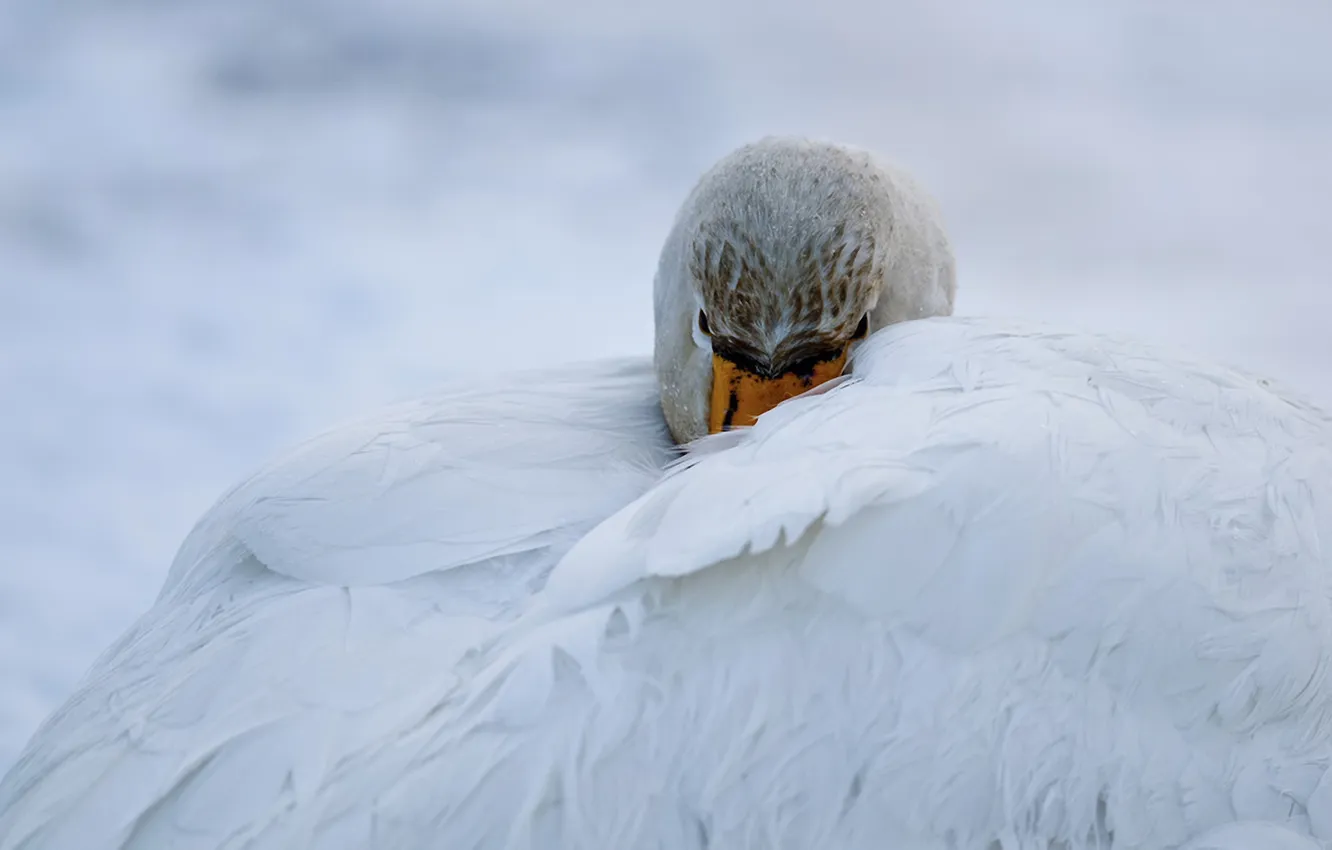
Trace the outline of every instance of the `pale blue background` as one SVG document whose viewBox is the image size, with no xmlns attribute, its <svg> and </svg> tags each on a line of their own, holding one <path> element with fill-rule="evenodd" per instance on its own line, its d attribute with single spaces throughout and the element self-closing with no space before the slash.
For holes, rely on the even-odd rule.
<svg viewBox="0 0 1332 850">
<path fill-rule="evenodd" d="M 1269 373 L 1332 401 L 1332 272 L 1332 5 L 1325 0 L 1088 0 L 745 3 L 516 2 L 415 0 L 3 0 L 0 4 L 0 769 L 107 643 L 150 603 L 180 538 L 223 489 L 291 442 L 384 401 L 412 394 L 453 373 L 649 351 L 649 291 L 658 243 L 694 177 L 731 147 L 769 132 L 805 132 L 873 147 L 914 168 L 943 201 L 960 259 L 960 312 L 1033 316 L 1091 329 L 1126 330 Z"/>
</svg>

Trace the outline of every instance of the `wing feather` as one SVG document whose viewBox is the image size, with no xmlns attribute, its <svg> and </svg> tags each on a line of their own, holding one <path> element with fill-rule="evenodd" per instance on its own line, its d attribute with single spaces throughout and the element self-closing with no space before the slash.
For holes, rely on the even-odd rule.
<svg viewBox="0 0 1332 850">
<path fill-rule="evenodd" d="M 459 387 L 328 433 L 271 465 L 224 497 L 185 541 L 157 603 L 94 667 L 71 700 L 46 723 L 0 786 L 0 849 L 310 847 L 321 825 L 342 818 L 347 846 L 373 846 L 375 819 L 336 803 L 351 798 L 362 810 L 393 782 L 392 769 L 339 773 L 341 763 L 362 750 L 382 753 L 391 767 L 397 745 L 456 689 L 460 661 L 514 618 L 562 553 L 587 529 L 652 484 L 671 453 L 647 364 L 584 367 L 515 377 L 488 387 Z"/>
</svg>

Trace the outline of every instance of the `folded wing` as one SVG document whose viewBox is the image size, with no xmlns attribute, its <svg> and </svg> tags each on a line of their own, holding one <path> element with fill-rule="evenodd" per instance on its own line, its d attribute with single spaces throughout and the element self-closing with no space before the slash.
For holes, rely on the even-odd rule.
<svg viewBox="0 0 1332 850">
<path fill-rule="evenodd" d="M 181 549 L 158 602 L 94 667 L 71 700 L 40 730 L 0 787 L 0 847 L 28 849 L 306 847 L 322 822 L 348 813 L 328 811 L 331 786 L 347 786 L 341 797 L 368 811 L 391 776 L 372 772 L 340 777 L 337 766 L 353 752 L 387 752 L 454 689 L 459 658 L 515 616 L 562 553 L 590 527 L 656 480 L 670 450 L 646 363 L 513 376 L 491 386 L 457 388 L 317 438 L 236 488 L 206 515 Z M 342 836 L 354 846 L 371 846 L 364 819 Z"/>
</svg>

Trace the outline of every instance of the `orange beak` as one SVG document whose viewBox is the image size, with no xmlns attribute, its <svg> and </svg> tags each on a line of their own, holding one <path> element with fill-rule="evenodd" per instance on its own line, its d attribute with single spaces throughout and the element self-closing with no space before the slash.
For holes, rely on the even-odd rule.
<svg viewBox="0 0 1332 850">
<path fill-rule="evenodd" d="M 847 351 L 843 350 L 840 354 L 818 363 L 805 375 L 790 373 L 771 378 L 756 375 L 718 354 L 713 353 L 713 378 L 709 416 L 709 432 L 713 434 L 738 427 L 753 425 L 759 416 L 786 400 L 808 391 L 842 374 L 847 360 Z"/>
</svg>

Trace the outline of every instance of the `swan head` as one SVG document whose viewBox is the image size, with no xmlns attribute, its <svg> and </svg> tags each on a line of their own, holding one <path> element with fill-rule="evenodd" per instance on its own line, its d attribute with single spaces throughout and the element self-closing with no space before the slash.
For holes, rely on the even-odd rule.
<svg viewBox="0 0 1332 850">
<path fill-rule="evenodd" d="M 655 363 L 665 417 L 675 440 L 683 444 L 707 434 L 749 424 L 772 407 L 842 374 L 856 345 L 873 331 L 898 321 L 951 314 L 955 294 L 954 261 L 936 204 L 908 176 L 858 149 L 801 139 L 768 138 L 731 153 L 706 172 L 684 202 L 663 248 L 654 285 Z"/>
</svg>

